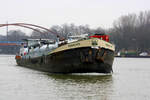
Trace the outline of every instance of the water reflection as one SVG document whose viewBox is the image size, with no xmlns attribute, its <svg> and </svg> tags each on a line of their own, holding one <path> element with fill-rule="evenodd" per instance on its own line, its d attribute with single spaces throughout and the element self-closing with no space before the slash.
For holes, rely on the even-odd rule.
<svg viewBox="0 0 150 100">
<path fill-rule="evenodd" d="M 78 74 L 53 74 L 47 73 L 47 75 L 51 78 L 56 79 L 54 80 L 59 81 L 65 83 L 63 82 L 68 82 L 81 83 L 79 84 L 84 83 L 82 84 L 87 83 L 97 83 L 97 82 L 102 84 L 107 83 L 111 83 L 112 81 L 112 75 L 93 75 L 87 74 L 89 75 L 85 74 L 80 74 L 82 75 Z"/>
<path fill-rule="evenodd" d="M 101 99 L 108 100 L 110 95 L 111 93 L 112 95 L 112 86 L 113 82 L 112 75 L 76 75 L 66 74 L 68 75 L 60 74 L 47 74 L 49 78 L 54 80 L 54 83 L 56 87 L 56 95 L 60 96 L 61 100 L 63 98 L 68 100 L 77 99 L 87 100 L 94 99 Z"/>
<path fill-rule="evenodd" d="M 6 56 L 8 55 L 0 57 L 0 100 L 55 100 L 149 100 L 150 98 L 150 66 L 149 68 L 150 63 L 150 59 L 148 57 L 147 59 L 141 58 L 143 59 L 137 58 L 119 58 L 115 59 L 113 67 L 114 71 L 113 75 L 109 75 L 89 74 L 75 74 L 71 75 L 71 74 L 67 75 L 61 74 L 51 74 L 34 70 L 23 67 L 16 66 L 16 62 L 15 61 L 14 56 Z"/>
</svg>

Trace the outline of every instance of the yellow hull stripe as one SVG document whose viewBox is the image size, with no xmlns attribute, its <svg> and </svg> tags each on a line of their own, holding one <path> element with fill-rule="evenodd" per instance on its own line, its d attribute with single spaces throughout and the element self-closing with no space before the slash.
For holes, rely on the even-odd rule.
<svg viewBox="0 0 150 100">
<path fill-rule="evenodd" d="M 63 45 L 48 53 L 49 54 L 55 53 L 61 51 L 72 49 L 86 47 L 96 47 L 105 48 L 110 50 L 115 51 L 115 46 L 112 44 L 103 40 L 101 40 L 96 38 L 92 38 L 87 40 L 82 40 L 70 43 Z"/>
</svg>

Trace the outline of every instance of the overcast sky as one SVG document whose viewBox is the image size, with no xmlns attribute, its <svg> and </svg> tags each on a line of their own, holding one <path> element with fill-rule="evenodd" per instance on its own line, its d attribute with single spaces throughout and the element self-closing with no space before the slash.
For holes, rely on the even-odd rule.
<svg viewBox="0 0 150 100">
<path fill-rule="evenodd" d="M 150 10 L 150 0 L 0 0 L 0 24 L 6 23 L 8 21 L 9 23 L 20 22 L 36 24 L 41 25 L 48 28 L 52 26 L 53 25 L 61 25 L 65 23 L 69 23 L 67 24 L 73 23 L 76 25 L 84 25 L 88 24 L 91 28 L 95 28 L 99 27 L 106 28 L 110 28 L 112 25 L 114 20 L 117 20 L 120 16 L 125 15 L 132 13 L 138 13 L 141 11 L 145 11 Z M 0 34 L 6 34 L 1 30 L 5 30 L 5 28 L 0 28 Z M 17 27 L 18 30 L 22 28 Z M 13 29 L 16 29 L 16 28 L 13 27 Z"/>
</svg>

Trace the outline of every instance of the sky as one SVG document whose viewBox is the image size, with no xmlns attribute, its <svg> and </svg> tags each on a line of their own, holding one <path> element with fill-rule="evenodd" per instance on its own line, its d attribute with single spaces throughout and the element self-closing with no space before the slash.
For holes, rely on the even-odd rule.
<svg viewBox="0 0 150 100">
<path fill-rule="evenodd" d="M 137 14 L 142 11 L 146 11 L 150 10 L 150 0 L 0 0 L 0 24 L 3 24 L 7 22 L 10 23 L 14 23 L 19 22 L 36 24 L 39 25 L 49 28 L 53 25 L 61 25 L 65 23 L 69 24 L 73 23 L 76 25 L 86 25 L 88 24 L 90 28 L 96 28 L 101 27 L 106 29 L 112 27 L 114 21 L 118 19 L 119 17 L 133 13 L 137 13 Z M 9 27 L 9 30 L 14 29 L 20 29 L 25 32 L 29 32 L 29 29 L 25 29 L 18 27 Z M 0 26 L 0 34 L 5 35 L 6 33 L 6 28 L 1 28 Z"/>
</svg>

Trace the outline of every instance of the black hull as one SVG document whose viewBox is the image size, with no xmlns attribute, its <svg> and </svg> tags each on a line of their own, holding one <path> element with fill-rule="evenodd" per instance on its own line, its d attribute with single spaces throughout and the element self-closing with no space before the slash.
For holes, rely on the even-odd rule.
<svg viewBox="0 0 150 100">
<path fill-rule="evenodd" d="M 34 69 L 35 69 L 52 73 L 86 73 L 90 72 L 105 73 L 111 73 L 112 71 L 112 66 L 114 58 L 114 52 L 110 50 L 106 49 L 98 49 L 87 47 L 83 48 L 79 48 L 67 50 L 55 53 L 50 54 L 48 55 L 44 55 L 41 57 L 36 58 L 20 59 L 16 59 L 17 64 L 20 66 L 28 67 Z"/>
</svg>

